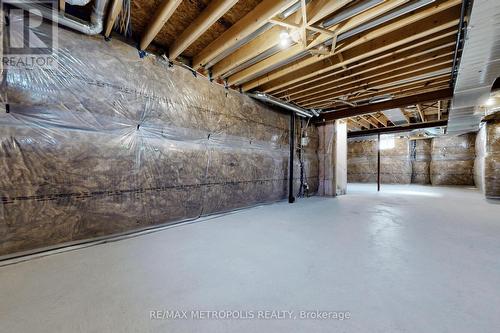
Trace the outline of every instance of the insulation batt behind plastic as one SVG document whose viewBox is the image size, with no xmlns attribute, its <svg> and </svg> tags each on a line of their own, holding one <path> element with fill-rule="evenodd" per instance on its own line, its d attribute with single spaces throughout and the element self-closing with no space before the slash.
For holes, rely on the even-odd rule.
<svg viewBox="0 0 500 333">
<path fill-rule="evenodd" d="M 150 56 L 140 60 L 136 49 L 115 40 L 109 42 L 59 29 L 59 68 L 55 70 L 8 70 L 3 73 L 1 99 L 10 106 L 10 113 L 1 112 L 0 121 L 0 188 L 2 199 L 0 207 L 0 255 L 148 227 L 152 225 L 195 218 L 201 215 L 227 211 L 256 204 L 284 199 L 287 195 L 289 115 L 277 112 L 243 95 L 213 84 L 203 77 L 195 77 L 190 70 L 170 66 L 160 58 Z M 309 127 L 306 134 L 312 138 L 302 151 L 305 178 L 311 193 L 316 192 L 318 184 L 317 133 L 315 127 Z M 297 156 L 295 165 L 296 189 L 299 190 L 300 164 Z"/>
<path fill-rule="evenodd" d="M 476 143 L 476 156 L 474 168 L 474 177 L 476 184 L 485 194 L 485 196 L 489 198 L 500 199 L 500 120 L 492 120 L 482 124 L 481 128 L 477 136 Z"/>
<path fill-rule="evenodd" d="M 446 136 L 433 138 L 431 151 L 432 159 L 430 166 L 430 171 L 431 183 L 434 185 L 474 185 L 474 171 L 475 145 L 476 133 L 470 133 L 458 136 Z"/>
<path fill-rule="evenodd" d="M 348 182 L 377 182 L 377 139 L 368 140 L 350 139 L 348 142 L 348 164 L 347 168 Z M 409 144 L 407 138 L 394 138 L 394 148 L 381 150 L 381 183 L 410 184 L 412 177 L 412 166 L 409 154 Z"/>
</svg>

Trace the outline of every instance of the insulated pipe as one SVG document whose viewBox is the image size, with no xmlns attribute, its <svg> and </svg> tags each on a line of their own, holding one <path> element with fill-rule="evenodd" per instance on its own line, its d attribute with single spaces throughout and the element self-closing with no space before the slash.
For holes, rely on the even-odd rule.
<svg viewBox="0 0 500 333">
<path fill-rule="evenodd" d="M 378 144 L 377 151 L 377 190 L 379 193 L 380 189 L 381 177 L 380 168 L 381 162 L 380 164 L 381 159 L 380 154 L 380 133 L 378 133 L 377 140 L 377 146 Z"/>
<path fill-rule="evenodd" d="M 96 0 L 92 10 L 90 22 L 84 21 L 78 18 L 62 13 L 53 11 L 50 8 L 28 2 L 16 2 L 10 3 L 14 6 L 30 12 L 36 15 L 40 15 L 44 18 L 58 23 L 59 24 L 78 31 L 88 35 L 95 35 L 101 33 L 103 29 L 103 23 L 105 11 L 107 6 L 108 0 Z"/>
<path fill-rule="evenodd" d="M 289 162 L 288 193 L 288 202 L 292 204 L 295 200 L 293 187 L 294 167 L 295 140 L 295 113 L 291 113 L 290 116 L 289 142 L 290 152 Z"/>
<path fill-rule="evenodd" d="M 79 6 L 83 6 L 87 5 L 90 1 L 91 0 L 65 0 L 65 2 L 71 5 Z"/>
<path fill-rule="evenodd" d="M 272 96 L 268 95 L 264 93 L 258 93 L 260 92 L 253 94 L 248 94 L 250 97 L 279 106 L 286 109 L 291 111 L 302 117 L 305 117 L 310 118 L 314 115 L 307 110 L 298 106 L 288 103 Z"/>
</svg>

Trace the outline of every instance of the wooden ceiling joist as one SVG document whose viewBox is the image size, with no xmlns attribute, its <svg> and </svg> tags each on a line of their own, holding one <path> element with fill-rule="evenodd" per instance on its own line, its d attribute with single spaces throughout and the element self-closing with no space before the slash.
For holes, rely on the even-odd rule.
<svg viewBox="0 0 500 333">
<path fill-rule="evenodd" d="M 455 19 L 427 30 L 422 31 L 421 27 L 417 26 L 413 27 L 409 34 L 404 33 L 381 37 L 379 41 L 375 41 L 347 51 L 344 54 L 345 61 L 340 62 L 334 58 L 324 58 L 319 62 L 314 61 L 312 64 L 306 66 L 302 63 L 297 66 L 292 64 L 288 67 L 266 75 L 266 76 L 249 82 L 243 85 L 242 89 L 246 91 L 263 85 L 269 82 L 265 89 L 258 89 L 268 93 L 276 90 L 284 88 L 298 82 L 317 77 L 323 74 L 333 70 L 362 60 L 403 46 L 419 40 L 423 40 L 434 34 L 438 34 L 443 31 L 457 26 L 459 20 Z"/>
<path fill-rule="evenodd" d="M 421 109 L 420 104 L 416 104 L 416 107 L 419 115 L 422 122 L 425 122 L 425 118 L 424 114 Z"/>
<path fill-rule="evenodd" d="M 153 40 L 165 24 L 170 18 L 182 1 L 183 0 L 164 0 L 156 11 L 147 28 L 145 32 L 142 37 L 139 45 L 141 50 L 145 50 Z"/>
<path fill-rule="evenodd" d="M 376 92 L 386 87 L 387 84 L 391 86 L 399 84 L 397 80 L 401 81 L 411 79 L 417 79 L 419 76 L 444 70 L 448 70 L 451 74 L 452 59 L 447 59 L 444 61 L 436 64 L 432 62 L 429 66 L 416 67 L 411 70 L 402 69 L 401 71 L 394 71 L 396 75 L 388 76 L 379 76 L 372 80 L 365 80 L 355 81 L 341 88 L 335 87 L 312 98 L 301 99 L 295 101 L 301 105 L 307 106 L 325 100 L 338 98 L 347 94 L 355 94 L 359 92 L 368 91 L 371 89 Z"/>
<path fill-rule="evenodd" d="M 460 0 L 450 0 L 446 1 L 441 1 L 436 5 L 430 8 L 426 8 L 415 14 L 374 29 L 358 38 L 351 39 L 338 46 L 336 52 L 342 52 L 344 57 L 347 58 L 345 52 L 364 44 L 385 36 L 392 36 L 396 40 L 402 40 L 401 36 L 414 37 L 422 34 L 422 27 L 436 27 L 451 21 L 455 21 L 455 25 L 458 24 L 457 14 L 460 10 Z M 243 90 L 247 91 L 268 82 L 282 77 L 292 72 L 300 70 L 321 62 L 327 58 L 331 58 L 331 56 L 321 56 L 319 57 L 311 56 L 305 59 L 301 59 L 288 64 L 283 68 L 268 73 L 259 79 L 248 79 L 276 65 L 284 62 L 295 55 L 295 50 L 288 49 L 266 59 L 265 62 L 260 62 L 245 69 L 231 76 L 228 81 L 231 84 L 239 84 L 243 83 Z M 382 50 L 380 46 L 389 44 L 383 40 L 377 45 L 372 45 L 372 47 Z"/>
<path fill-rule="evenodd" d="M 214 77 L 219 76 L 255 57 L 267 50 L 280 44 L 279 35 L 282 30 L 280 27 L 273 27 L 239 49 L 222 60 L 214 66 L 212 72 Z M 342 33 L 370 20 L 379 15 L 385 11 L 390 10 L 408 1 L 409 0 L 394 0 L 366 11 L 346 21 L 329 28 L 329 32 Z M 308 49 L 315 47 L 331 38 L 327 33 L 319 36 L 315 41 L 308 46 Z M 305 49 L 300 45 L 293 45 L 287 49 L 293 49 L 287 53 L 293 57 Z M 298 23 L 298 13 L 295 13 L 283 21 L 287 23 Z"/>
<path fill-rule="evenodd" d="M 271 0 L 264 0 L 254 8 L 254 9 L 233 25 L 198 54 L 193 60 L 193 68 L 197 69 L 203 66 L 223 52 L 237 44 L 238 42 L 247 37 L 265 24 L 275 16 L 282 12 L 293 4 L 296 0 L 283 0 L 279 1 Z"/>
<path fill-rule="evenodd" d="M 407 44 L 401 47 L 384 52 L 370 57 L 362 58 L 358 61 L 349 64 L 349 70 L 359 67 L 370 68 L 379 68 L 385 64 L 390 64 L 405 60 L 413 54 L 417 56 L 429 50 L 433 50 L 440 45 L 448 45 L 448 43 L 455 44 L 456 37 L 456 33 L 455 29 L 448 29 L 443 32 L 438 32 Z M 275 95 L 286 95 L 293 91 L 300 92 L 310 90 L 314 90 L 317 84 L 321 85 L 325 80 L 327 83 L 331 76 L 339 75 L 345 72 L 349 73 L 345 69 L 335 66 L 334 70 L 327 70 L 320 74 L 311 78 L 301 79 L 288 85 L 282 85 L 279 89 L 274 88 L 270 85 L 263 85 L 260 90 Z M 394 59 L 393 62 L 388 60 Z"/>
<path fill-rule="evenodd" d="M 309 18 L 309 23 L 314 24 L 323 19 L 327 16 L 337 11 L 341 8 L 353 1 L 351 0 L 339 0 L 335 1 L 327 0 L 319 0 L 314 2 L 314 4 L 310 9 L 307 14 Z"/>
<path fill-rule="evenodd" d="M 442 75 L 444 76 L 423 80 L 402 85 L 395 85 L 386 89 L 375 92 L 369 92 L 355 96 L 356 97 L 349 101 L 358 104 L 363 101 L 365 102 L 368 100 L 377 96 L 388 95 L 400 97 L 413 94 L 417 94 L 424 91 L 435 90 L 449 87 L 449 81 L 452 75 Z M 334 109 L 341 109 L 346 108 L 344 104 L 322 102 L 311 106 L 312 108 L 325 110 Z M 305 106 L 299 105 L 303 107 Z"/>
<path fill-rule="evenodd" d="M 320 89 L 316 92 L 303 97 L 293 98 L 293 101 L 300 103 L 304 103 L 317 100 L 333 94 L 338 94 L 342 95 L 346 93 L 354 94 L 361 89 L 362 90 L 376 89 L 385 84 L 399 80 L 409 79 L 419 75 L 428 73 L 445 68 L 449 65 L 451 66 L 451 60 L 447 57 L 443 56 L 440 62 L 434 62 L 428 61 L 412 66 L 404 66 L 396 70 L 384 72 L 378 75 L 355 77 L 348 81 L 343 81 L 342 83 L 333 85 L 331 87 Z"/>
<path fill-rule="evenodd" d="M 404 107 L 421 102 L 427 102 L 450 98 L 454 95 L 451 88 L 438 90 L 427 93 L 398 98 L 383 102 L 376 103 L 353 107 L 343 110 L 336 111 L 323 114 L 318 121 L 327 121 L 345 118 L 354 116 L 367 114 L 379 111 L 389 110 L 388 109 Z"/>
<path fill-rule="evenodd" d="M 239 1 L 237 0 L 214 0 L 210 2 L 206 8 L 189 26 L 175 41 L 171 46 L 169 52 L 169 59 L 175 59 L 195 41 L 211 26 L 231 8 Z"/>
<path fill-rule="evenodd" d="M 414 52 L 408 51 L 409 55 L 402 57 L 398 57 L 393 61 L 389 61 L 382 59 L 386 61 L 363 63 L 360 65 L 351 67 L 350 72 L 346 73 L 346 70 L 340 70 L 337 75 L 329 75 L 324 79 L 315 82 L 315 83 L 288 91 L 280 94 L 276 93 L 274 95 L 278 97 L 285 97 L 295 100 L 300 100 L 309 97 L 313 97 L 319 93 L 323 93 L 330 90 L 332 86 L 339 87 L 361 77 L 365 79 L 371 79 L 381 75 L 387 75 L 392 74 L 394 70 L 399 70 L 411 67 L 428 62 L 430 62 L 439 57 L 444 53 L 446 56 L 453 52 L 455 43 L 452 41 L 434 48 L 426 44 L 422 52 L 416 52 L 415 48 L 410 50 Z"/>
</svg>

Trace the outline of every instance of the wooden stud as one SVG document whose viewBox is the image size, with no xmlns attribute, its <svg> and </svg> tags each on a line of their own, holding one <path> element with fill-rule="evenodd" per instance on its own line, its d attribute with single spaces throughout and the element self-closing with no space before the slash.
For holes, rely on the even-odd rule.
<svg viewBox="0 0 500 333">
<path fill-rule="evenodd" d="M 399 46 L 412 41 L 407 41 L 400 36 L 405 36 L 409 39 L 415 40 L 434 33 L 437 27 L 439 32 L 444 29 L 443 25 L 450 27 L 450 22 L 454 22 L 451 26 L 458 24 L 458 20 L 456 11 L 460 9 L 460 0 L 452 0 L 442 3 L 440 3 L 432 8 L 424 10 L 419 13 L 383 26 L 368 33 L 357 39 L 338 47 L 338 52 L 344 52 L 390 33 L 394 35 L 396 40 L 400 39 Z M 262 73 L 271 66 L 285 61 L 298 53 L 297 49 L 290 56 L 290 52 L 281 52 L 266 59 L 265 62 L 260 62 L 230 77 L 229 81 L 233 84 L 239 84 L 243 83 L 243 90 L 247 91 L 263 84 L 280 78 L 286 75 L 319 62 L 321 67 L 321 62 L 329 56 L 311 57 L 288 64 L 283 69 L 274 71 L 266 74 L 259 79 L 254 79 L 248 83 L 250 77 Z M 388 49 L 387 46 L 373 45 L 373 52 L 376 54 Z M 430 29 L 422 31 L 425 26 L 435 27 Z M 364 58 L 374 54 L 367 55 L 365 51 Z M 303 75 L 296 75 L 300 78 Z M 387 45 L 387 41 L 383 42 Z"/>
<path fill-rule="evenodd" d="M 182 1 L 183 0 L 164 0 L 156 11 L 147 28 L 142 36 L 139 46 L 141 50 L 145 50 L 154 39 L 158 33 L 169 19 L 175 11 Z"/>
<path fill-rule="evenodd" d="M 123 0 L 113 0 L 111 5 L 110 8 L 107 20 L 104 35 L 107 39 L 110 36 L 114 25 L 117 18 L 122 9 L 123 4 Z"/>
<path fill-rule="evenodd" d="M 193 60 L 193 68 L 196 69 L 203 66 L 223 52 L 237 44 L 241 40 L 245 38 L 268 22 L 271 19 L 286 9 L 293 4 L 296 0 L 284 0 L 280 1 L 270 0 L 264 0 L 258 4 L 255 8 L 232 26 L 200 52 Z"/>
<path fill-rule="evenodd" d="M 209 28 L 232 7 L 239 1 L 237 0 L 212 0 L 203 11 L 183 32 L 170 47 L 169 54 L 169 59 L 173 60 L 176 58 L 205 32 Z"/>
</svg>

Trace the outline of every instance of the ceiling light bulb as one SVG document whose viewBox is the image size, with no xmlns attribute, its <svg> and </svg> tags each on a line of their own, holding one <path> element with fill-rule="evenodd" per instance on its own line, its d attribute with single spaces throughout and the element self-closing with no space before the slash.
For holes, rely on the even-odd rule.
<svg viewBox="0 0 500 333">
<path fill-rule="evenodd" d="M 290 36 L 288 32 L 289 31 L 283 30 L 280 34 L 280 46 L 284 48 L 290 45 L 291 43 Z"/>
<path fill-rule="evenodd" d="M 290 41 L 287 39 L 281 39 L 280 42 L 280 46 L 284 48 L 289 46 L 290 45 Z"/>
<path fill-rule="evenodd" d="M 280 36 L 280 40 L 286 40 L 290 38 L 290 36 L 288 32 L 289 31 L 284 30 L 282 32 L 281 30 Z"/>
<path fill-rule="evenodd" d="M 486 104 L 484 105 L 488 106 L 492 106 L 496 104 L 495 101 L 496 103 L 495 99 L 490 97 L 486 102 Z"/>
</svg>

